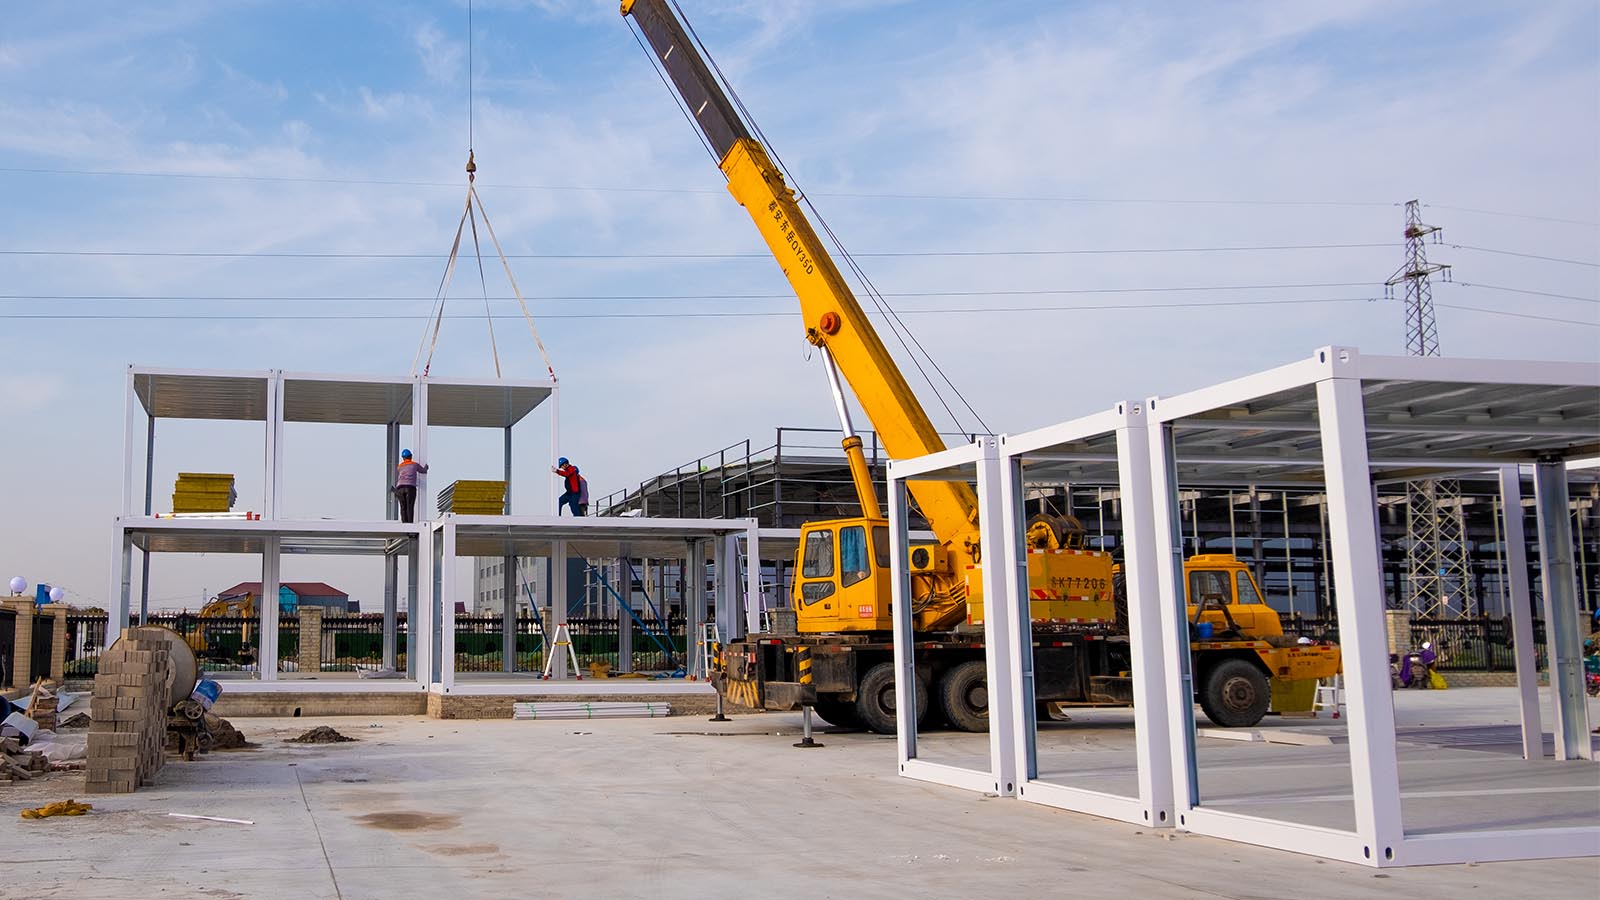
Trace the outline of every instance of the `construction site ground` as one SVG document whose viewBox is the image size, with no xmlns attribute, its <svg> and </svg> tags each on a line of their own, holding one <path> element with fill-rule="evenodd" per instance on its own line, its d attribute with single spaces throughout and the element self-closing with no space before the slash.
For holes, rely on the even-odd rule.
<svg viewBox="0 0 1600 900">
<path fill-rule="evenodd" d="M 893 739 L 859 732 L 819 734 L 823 749 L 797 750 L 798 714 L 767 714 L 711 724 L 704 716 L 594 721 L 438 721 L 413 716 L 256 719 L 234 721 L 256 746 L 168 764 L 156 784 L 129 795 L 83 796 L 81 774 L 60 773 L 0 790 L 0 815 L 10 821 L 0 898 L 339 898 L 586 896 L 639 898 L 1078 896 L 1174 898 L 1335 898 L 1592 897 L 1600 868 L 1596 858 L 1377 870 L 1182 833 L 1165 832 L 903 779 L 895 774 Z M 1500 738 L 1517 715 L 1514 689 L 1472 688 L 1397 694 L 1407 828 L 1473 828 L 1490 819 L 1537 825 L 1600 821 L 1600 771 L 1590 762 L 1526 764 Z M 1203 782 L 1243 810 L 1272 816 L 1340 806 L 1338 743 L 1308 746 L 1202 738 Z M 1132 733 L 1123 711 L 1083 711 L 1040 730 L 1041 763 L 1080 779 L 1092 770 L 1113 790 L 1126 775 Z M 951 763 L 983 751 L 983 735 L 925 734 L 928 758 Z M 86 816 L 20 822 L 18 810 L 69 797 L 91 800 L 96 808 Z M 320 724 L 359 740 L 335 745 L 285 743 Z M 1338 739 L 1338 722 L 1268 724 Z M 239 825 L 171 817 L 170 812 L 252 821 Z"/>
</svg>

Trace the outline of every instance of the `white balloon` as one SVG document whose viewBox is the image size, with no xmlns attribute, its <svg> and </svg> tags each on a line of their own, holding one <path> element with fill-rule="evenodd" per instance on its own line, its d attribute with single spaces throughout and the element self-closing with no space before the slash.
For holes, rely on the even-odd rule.
<svg viewBox="0 0 1600 900">
<path fill-rule="evenodd" d="M 9 586 L 12 593 L 19 594 L 25 591 L 27 587 L 27 580 L 20 576 L 17 576 L 10 579 Z"/>
<path fill-rule="evenodd" d="M 58 586 L 54 586 L 50 590 L 48 595 L 52 603 L 61 603 L 64 599 L 66 595 L 65 589 Z"/>
</svg>

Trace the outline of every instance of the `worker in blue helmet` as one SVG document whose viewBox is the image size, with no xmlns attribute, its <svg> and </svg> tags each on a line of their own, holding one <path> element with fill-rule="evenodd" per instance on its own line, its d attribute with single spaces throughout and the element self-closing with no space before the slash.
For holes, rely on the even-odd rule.
<svg viewBox="0 0 1600 900">
<path fill-rule="evenodd" d="M 401 521 L 407 523 L 413 522 L 415 517 L 415 503 L 417 495 L 419 475 L 427 473 L 428 466 L 417 461 L 413 457 L 412 451 L 406 449 L 401 451 L 401 458 L 396 471 L 394 491 L 400 507 Z"/>
<path fill-rule="evenodd" d="M 563 508 L 570 508 L 572 516 L 579 517 L 587 514 L 587 484 L 580 474 L 578 468 L 565 457 L 560 457 L 552 472 L 563 479 L 563 492 L 558 499 L 558 516 Z"/>
</svg>

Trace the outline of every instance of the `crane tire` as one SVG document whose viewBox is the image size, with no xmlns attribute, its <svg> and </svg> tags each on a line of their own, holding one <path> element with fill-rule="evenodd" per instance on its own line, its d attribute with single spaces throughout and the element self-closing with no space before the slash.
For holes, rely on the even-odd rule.
<svg viewBox="0 0 1600 900">
<path fill-rule="evenodd" d="M 987 683 L 987 666 L 983 660 L 971 660 L 955 666 L 946 672 L 939 682 L 939 695 L 943 712 L 952 726 L 961 731 L 976 733 L 987 732 L 989 725 L 989 712 Z"/>
<path fill-rule="evenodd" d="M 894 666 L 892 662 L 883 662 L 871 668 L 861 680 L 857 690 L 856 711 L 863 725 L 872 731 L 881 734 L 894 734 L 896 730 L 896 703 Z M 927 713 L 928 703 L 926 686 L 919 681 L 916 692 L 916 719 L 921 722 Z"/>
</svg>

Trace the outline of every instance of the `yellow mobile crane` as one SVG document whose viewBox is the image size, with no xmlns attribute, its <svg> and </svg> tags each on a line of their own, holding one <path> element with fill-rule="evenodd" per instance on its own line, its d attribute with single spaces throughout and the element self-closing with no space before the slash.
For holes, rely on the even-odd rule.
<svg viewBox="0 0 1600 900">
<path fill-rule="evenodd" d="M 945 449 L 945 445 L 772 160 L 713 72 L 669 0 L 622 0 L 621 13 L 636 23 L 727 179 L 728 190 L 750 215 L 801 302 L 806 339 L 819 349 L 844 431 L 843 445 L 863 516 L 805 523 L 796 560 L 795 604 L 798 635 L 756 634 L 725 646 L 715 682 L 729 700 L 758 708 L 785 709 L 810 703 L 825 720 L 887 733 L 895 729 L 888 529 L 843 395 L 842 374 L 891 458 L 913 458 Z M 988 726 L 982 629 L 983 614 L 976 495 L 964 482 L 912 482 L 908 490 L 935 535 L 935 543 L 912 547 L 913 624 L 918 650 L 917 718 L 926 716 L 930 695 L 937 698 L 943 717 L 958 728 L 979 732 Z M 1109 554 L 1084 548 L 1082 531 L 1073 520 L 1036 517 L 1028 531 L 1030 610 L 1035 632 L 1035 687 L 1039 702 L 1130 704 L 1132 697 L 1128 643 L 1117 624 L 1114 565 Z M 1261 597 L 1241 564 L 1209 557 L 1205 563 L 1230 590 L 1190 609 L 1196 622 L 1225 617 L 1216 640 L 1194 644 L 1199 699 L 1209 718 L 1221 725 L 1254 725 L 1269 708 L 1271 678 L 1313 678 L 1338 670 L 1338 648 L 1285 648 L 1277 614 L 1244 616 L 1243 584 L 1258 605 Z M 1248 632 L 1237 623 L 1243 617 L 1257 627 Z"/>
</svg>

